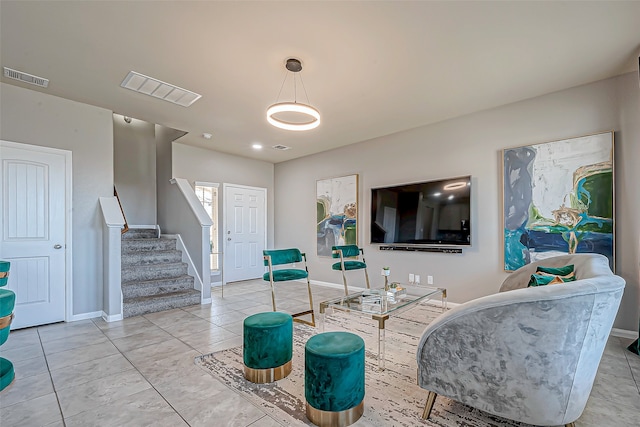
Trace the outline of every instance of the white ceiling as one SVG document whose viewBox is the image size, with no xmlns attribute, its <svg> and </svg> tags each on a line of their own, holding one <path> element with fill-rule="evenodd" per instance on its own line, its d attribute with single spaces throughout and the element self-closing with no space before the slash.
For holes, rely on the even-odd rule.
<svg viewBox="0 0 640 427">
<path fill-rule="evenodd" d="M 0 1 L 0 65 L 51 79 L 47 90 L 2 77 L 2 81 L 108 109 L 128 116 L 190 132 L 180 142 L 276 163 L 614 76 L 637 69 L 640 46 L 640 2 L 365 2 L 343 1 L 298 2 L 76 1 Z M 310 103 L 322 113 L 322 124 L 315 130 L 304 132 L 283 131 L 267 124 L 265 111 L 277 98 L 285 73 L 284 62 L 287 57 L 300 57 L 304 66 L 302 75 Z M 188 109 L 119 87 L 121 81 L 132 70 L 204 95 Z M 293 147 L 285 152 L 271 149 L 276 143 Z M 255 141 L 266 147 L 258 153 L 250 148 Z M 210 141 L 201 137 L 206 131 L 214 136 Z M 279 101 L 293 100 L 283 92 Z"/>
</svg>

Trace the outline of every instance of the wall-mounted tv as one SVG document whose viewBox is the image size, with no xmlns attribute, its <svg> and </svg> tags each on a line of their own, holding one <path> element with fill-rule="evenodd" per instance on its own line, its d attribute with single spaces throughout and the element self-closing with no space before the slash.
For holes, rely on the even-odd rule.
<svg viewBox="0 0 640 427">
<path fill-rule="evenodd" d="M 471 246 L 471 175 L 456 178 L 428 181 L 371 189 L 371 243 L 417 246 Z"/>
</svg>

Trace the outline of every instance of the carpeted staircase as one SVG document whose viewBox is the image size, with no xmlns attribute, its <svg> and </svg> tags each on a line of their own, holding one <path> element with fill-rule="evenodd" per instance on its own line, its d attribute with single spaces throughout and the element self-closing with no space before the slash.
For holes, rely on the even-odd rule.
<svg viewBox="0 0 640 427">
<path fill-rule="evenodd" d="M 176 238 L 169 236 L 157 236 L 158 231 L 154 229 L 131 229 L 122 235 L 121 258 L 121 281 L 123 297 L 123 314 L 124 318 L 186 306 L 200 304 L 200 291 L 194 289 L 194 277 L 187 275 L 187 264 L 181 261 L 182 255 L 181 251 L 176 249 Z"/>
</svg>

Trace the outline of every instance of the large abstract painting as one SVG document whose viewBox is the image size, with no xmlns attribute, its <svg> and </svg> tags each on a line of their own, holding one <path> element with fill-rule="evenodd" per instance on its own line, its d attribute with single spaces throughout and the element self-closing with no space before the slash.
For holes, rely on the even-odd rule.
<svg viewBox="0 0 640 427">
<path fill-rule="evenodd" d="M 614 269 L 614 208 L 613 131 L 587 136 L 508 149 L 503 149 L 504 270 L 512 271 L 531 262 L 562 254 L 585 253 L 601 253 L 609 258 L 611 268 Z"/>
<path fill-rule="evenodd" d="M 317 256 L 332 256 L 332 246 L 337 245 L 357 244 L 358 175 L 350 175 L 342 177 L 318 180 L 316 187 L 317 211 Z"/>
</svg>

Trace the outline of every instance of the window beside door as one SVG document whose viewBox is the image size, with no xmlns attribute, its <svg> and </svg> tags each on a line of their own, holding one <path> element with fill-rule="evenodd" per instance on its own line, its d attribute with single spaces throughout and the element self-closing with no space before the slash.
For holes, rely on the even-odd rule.
<svg viewBox="0 0 640 427">
<path fill-rule="evenodd" d="M 220 253 L 218 245 L 219 245 L 218 232 L 218 190 L 219 184 L 213 183 L 196 182 L 195 188 L 195 192 L 199 200 L 202 204 L 211 219 L 213 224 L 210 229 L 210 266 L 212 275 L 219 274 L 219 257 Z"/>
</svg>

